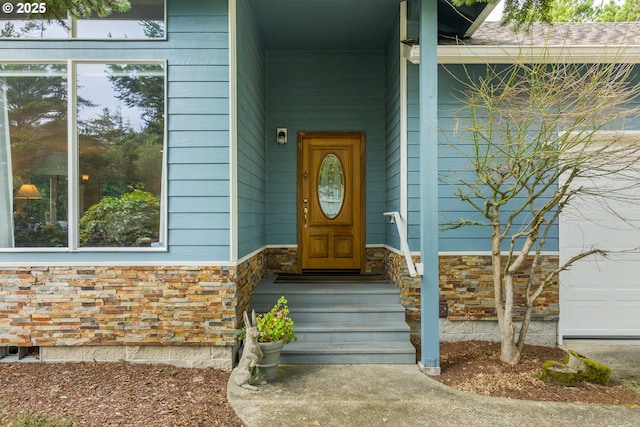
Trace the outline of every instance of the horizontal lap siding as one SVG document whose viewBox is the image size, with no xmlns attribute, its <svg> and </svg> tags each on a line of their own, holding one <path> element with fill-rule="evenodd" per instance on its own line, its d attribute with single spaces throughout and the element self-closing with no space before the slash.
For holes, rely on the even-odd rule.
<svg viewBox="0 0 640 427">
<path fill-rule="evenodd" d="M 0 253 L 0 262 L 106 262 L 229 261 L 230 257 L 229 104 L 229 42 L 227 1 L 167 0 L 167 40 L 134 41 L 110 40 L 0 41 L 0 59 L 23 60 L 156 60 L 167 61 L 167 107 L 168 150 L 167 154 L 168 200 L 168 252 L 48 253 Z"/>
<path fill-rule="evenodd" d="M 401 179 L 400 120 L 402 119 L 400 109 L 400 82 L 399 21 L 390 38 L 386 54 L 386 130 L 385 173 L 386 181 L 384 186 L 386 194 L 385 203 L 385 211 L 400 211 Z M 400 242 L 396 225 L 385 221 L 385 244 L 400 249 Z"/>
<path fill-rule="evenodd" d="M 203 255 L 212 257 L 216 260 L 229 260 L 230 228 L 229 107 L 229 55 L 228 10 L 226 1 L 203 2 L 195 0 L 172 0 L 168 6 L 168 48 L 172 48 L 171 43 L 180 43 L 179 50 L 183 53 L 167 56 L 169 63 L 169 157 L 169 239 L 170 251 L 191 253 L 191 258 L 200 259 Z M 161 51 L 160 55 L 167 55 L 167 51 Z"/>
<path fill-rule="evenodd" d="M 407 69 L 408 80 L 407 83 L 408 97 L 407 116 L 407 157 L 407 195 L 408 199 L 407 204 L 408 213 L 407 214 L 409 247 L 413 251 L 420 251 L 420 242 L 419 238 L 420 234 L 420 167 L 419 154 L 420 150 L 419 115 L 419 65 L 408 64 Z"/>
<path fill-rule="evenodd" d="M 367 180 L 366 184 L 367 234 L 367 244 L 385 243 L 384 219 L 382 213 L 385 209 L 385 99 L 384 52 L 279 52 L 271 51 L 266 53 L 267 99 L 267 193 L 268 243 L 274 245 L 297 244 L 296 224 L 297 176 L 297 131 L 366 131 Z M 275 143 L 275 131 L 277 127 L 288 127 L 288 142 L 284 146 Z"/>
<path fill-rule="evenodd" d="M 462 85 L 449 73 L 457 73 L 459 77 L 466 71 L 460 66 L 448 66 L 446 70 L 441 67 L 439 75 L 439 173 L 440 177 L 439 190 L 439 221 L 444 228 L 451 223 L 463 219 L 482 221 L 487 221 L 466 202 L 461 201 L 455 194 L 456 188 L 455 181 L 466 175 L 473 180 L 473 173 L 469 168 L 469 162 L 463 153 L 473 153 L 471 135 L 467 130 L 471 123 L 470 115 L 461 110 L 462 104 L 460 100 Z M 489 227 L 477 226 L 468 226 L 458 229 L 440 231 L 440 251 L 491 251 L 491 231 Z M 545 246 L 545 250 L 558 250 L 558 230 L 556 225 L 550 232 Z M 530 215 L 524 214 L 516 218 L 514 227 L 517 231 L 530 220 Z M 468 66 L 466 70 L 484 76 L 484 66 Z M 510 213 L 508 204 L 501 210 L 505 216 Z M 505 244 L 502 249 L 506 251 L 509 247 Z"/>
<path fill-rule="evenodd" d="M 439 224 L 442 229 L 439 233 L 439 251 L 491 251 L 490 241 L 491 233 L 489 227 L 469 226 L 454 230 L 447 230 L 446 225 L 460 219 L 482 220 L 481 216 L 467 203 L 460 200 L 455 195 L 456 188 L 450 183 L 464 174 L 470 174 L 467 161 L 458 150 L 466 151 L 472 148 L 469 140 L 463 131 L 470 123 L 462 109 L 463 105 L 459 99 L 461 86 L 449 72 L 463 73 L 462 67 L 449 66 L 447 71 L 441 67 L 439 73 L 438 105 L 439 109 L 438 125 L 439 129 L 439 171 L 440 181 L 438 186 L 439 198 Z M 409 93 L 408 108 L 408 226 L 410 249 L 419 250 L 420 169 L 419 146 L 420 142 L 419 127 L 420 118 L 419 107 L 418 65 L 408 65 L 408 89 Z M 549 234 L 545 250 L 557 250 L 558 244 L 557 226 Z M 527 217 L 523 216 L 515 222 L 523 224 L 527 221 Z M 469 69 L 482 66 L 470 66 Z M 502 249 L 508 249 L 506 245 Z"/>
<path fill-rule="evenodd" d="M 254 20 L 247 0 L 240 0 L 237 5 L 238 13 L 237 27 L 238 95 L 238 139 L 237 143 L 238 171 L 238 257 L 243 257 L 266 245 L 266 183 L 264 81 L 264 53 Z M 275 141 L 275 129 L 271 139 Z"/>
</svg>

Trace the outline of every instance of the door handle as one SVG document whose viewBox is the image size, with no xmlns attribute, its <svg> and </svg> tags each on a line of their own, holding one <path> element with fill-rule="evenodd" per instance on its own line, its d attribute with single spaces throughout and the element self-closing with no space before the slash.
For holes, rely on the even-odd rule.
<svg viewBox="0 0 640 427">
<path fill-rule="evenodd" d="M 304 226 L 306 229 L 307 225 L 307 221 L 308 207 L 304 207 L 303 211 L 304 215 Z"/>
</svg>

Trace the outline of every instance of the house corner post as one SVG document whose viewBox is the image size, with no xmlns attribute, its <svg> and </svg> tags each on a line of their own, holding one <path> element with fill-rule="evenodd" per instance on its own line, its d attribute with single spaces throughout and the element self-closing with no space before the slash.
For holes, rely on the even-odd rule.
<svg viewBox="0 0 640 427">
<path fill-rule="evenodd" d="M 437 7 L 437 0 L 422 0 L 420 19 L 420 67 L 419 71 L 420 145 L 420 235 L 421 255 L 424 268 L 421 284 L 421 353 L 420 370 L 430 375 L 440 375 L 439 291 L 438 250 L 438 96 L 437 32 L 438 28 Z"/>
</svg>

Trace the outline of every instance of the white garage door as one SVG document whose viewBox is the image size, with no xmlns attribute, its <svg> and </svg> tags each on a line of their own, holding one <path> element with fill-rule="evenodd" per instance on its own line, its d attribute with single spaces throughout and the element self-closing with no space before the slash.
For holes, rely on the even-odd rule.
<svg viewBox="0 0 640 427">
<path fill-rule="evenodd" d="M 635 173 L 625 179 L 605 177 L 600 177 L 595 180 L 582 182 L 577 184 L 593 187 L 611 196 L 604 200 L 590 196 L 581 195 L 575 204 L 561 215 L 559 231 L 560 245 L 560 263 L 565 262 L 573 256 L 591 248 L 598 248 L 610 251 L 609 257 L 592 256 L 579 261 L 568 271 L 560 274 L 560 312 L 559 331 L 561 337 L 640 337 L 640 174 Z"/>
</svg>

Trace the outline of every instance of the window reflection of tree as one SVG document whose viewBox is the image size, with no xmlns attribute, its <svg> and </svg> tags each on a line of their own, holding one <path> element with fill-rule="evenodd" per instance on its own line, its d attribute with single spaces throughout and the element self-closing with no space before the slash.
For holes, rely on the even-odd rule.
<svg viewBox="0 0 640 427">
<path fill-rule="evenodd" d="M 67 220 L 67 183 L 65 179 L 61 181 L 52 175 L 48 175 L 43 166 L 52 155 L 57 153 L 66 159 L 67 145 L 67 102 L 66 65 L 25 64 L 3 64 L 0 69 L 6 92 L 6 104 L 9 134 L 8 141 L 12 167 L 12 186 L 15 197 L 21 185 L 28 183 L 35 184 L 42 195 L 41 199 L 28 201 L 28 215 L 19 211 L 14 212 L 15 246 L 63 246 L 67 244 L 65 224 Z M 16 199 L 13 206 L 18 208 L 24 205 Z M 62 175 L 66 177 L 66 169 Z"/>
<path fill-rule="evenodd" d="M 89 176 L 87 180 L 82 182 L 80 211 L 83 215 L 90 207 L 99 203 L 107 198 L 117 198 L 136 190 L 148 192 L 159 198 L 162 190 L 162 164 L 164 141 L 164 70 L 161 64 L 105 64 L 102 78 L 111 83 L 111 94 L 101 93 L 101 99 L 111 98 L 110 106 L 97 104 L 97 100 L 90 106 L 103 108 L 98 112 L 80 114 L 84 119 L 79 123 L 80 173 Z M 88 79 L 83 81 L 83 72 L 91 73 L 91 65 L 86 67 L 78 66 L 79 84 L 89 87 L 96 84 Z M 79 88 L 80 93 L 92 93 Z"/>
</svg>

